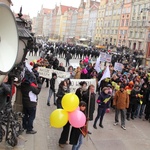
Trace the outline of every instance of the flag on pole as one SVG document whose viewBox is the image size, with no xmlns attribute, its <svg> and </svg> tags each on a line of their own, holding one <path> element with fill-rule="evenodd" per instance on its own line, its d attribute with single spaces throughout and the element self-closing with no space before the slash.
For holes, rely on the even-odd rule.
<svg viewBox="0 0 150 150">
<path fill-rule="evenodd" d="M 109 66 L 107 66 L 105 70 L 101 79 L 99 80 L 98 85 L 100 86 L 102 80 L 107 79 L 105 78 L 110 78 L 110 73 Z"/>
<path fill-rule="evenodd" d="M 97 59 L 94 69 L 98 72 L 96 73 L 99 73 L 101 69 L 100 68 L 100 60 L 101 54 Z"/>
</svg>

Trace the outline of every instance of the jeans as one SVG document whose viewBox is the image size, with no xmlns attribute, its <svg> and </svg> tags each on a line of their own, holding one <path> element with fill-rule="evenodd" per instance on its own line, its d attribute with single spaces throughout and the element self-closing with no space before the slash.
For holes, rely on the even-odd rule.
<svg viewBox="0 0 150 150">
<path fill-rule="evenodd" d="M 106 110 L 106 108 L 102 108 L 98 107 L 96 119 L 95 117 L 94 125 L 96 126 L 96 124 L 99 118 L 100 118 L 100 123 L 98 124 L 102 125 L 103 118 L 105 114 Z"/>
<path fill-rule="evenodd" d="M 125 126 L 125 120 L 126 110 L 124 109 L 116 109 L 115 112 L 115 121 L 116 123 L 119 122 L 119 114 L 121 111 L 121 126 Z"/>
<path fill-rule="evenodd" d="M 49 95 L 47 101 L 47 103 L 50 103 L 50 98 L 51 100 L 52 95 L 54 95 L 54 104 L 56 104 L 56 100 L 55 96 L 56 98 L 55 93 L 55 92 L 51 90 L 53 89 L 49 89 Z"/>
<path fill-rule="evenodd" d="M 83 137 L 83 136 L 84 135 L 80 134 L 77 145 L 73 145 L 72 148 L 72 150 L 79 150 L 80 147 L 82 143 Z"/>
<path fill-rule="evenodd" d="M 139 117 L 142 117 L 145 107 L 145 104 L 140 105 L 142 104 L 138 104 L 137 108 L 135 112 L 135 117 L 138 117 L 139 114 Z"/>
<path fill-rule="evenodd" d="M 24 115 L 23 120 L 23 128 L 26 129 L 28 130 L 26 131 L 32 131 L 33 127 L 33 122 L 35 118 L 36 114 L 36 107 L 23 107 L 23 111 Z"/>
</svg>

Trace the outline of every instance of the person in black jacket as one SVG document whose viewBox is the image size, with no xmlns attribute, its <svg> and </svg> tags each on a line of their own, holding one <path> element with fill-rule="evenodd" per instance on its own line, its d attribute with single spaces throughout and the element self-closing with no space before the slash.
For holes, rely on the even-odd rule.
<svg viewBox="0 0 150 150">
<path fill-rule="evenodd" d="M 145 104 L 146 102 L 145 112 L 145 116 L 144 120 L 149 120 L 150 122 L 150 88 L 149 86 L 147 92 L 146 96 L 146 100 Z"/>
<path fill-rule="evenodd" d="M 64 68 L 63 63 L 60 63 L 60 64 L 57 69 L 57 70 L 62 71 L 66 72 L 65 71 L 65 66 Z"/>
<path fill-rule="evenodd" d="M 90 85 L 88 88 L 88 90 L 84 93 L 82 97 L 82 101 L 86 102 L 87 106 L 86 114 L 87 112 L 86 116 L 88 117 L 89 121 L 92 121 L 93 120 L 93 116 L 95 108 L 95 99 L 96 95 L 94 91 L 95 91 L 95 86 L 94 85 Z"/>
<path fill-rule="evenodd" d="M 69 67 L 70 63 L 70 59 L 72 58 L 71 54 L 67 51 L 65 58 L 66 60 L 66 68 L 68 64 Z"/>
<path fill-rule="evenodd" d="M 23 128 L 27 130 L 26 133 L 29 134 L 33 134 L 38 133 L 34 130 L 33 129 L 33 122 L 35 118 L 36 113 L 37 99 L 37 95 L 40 93 L 42 85 L 41 80 L 36 79 L 36 78 L 33 73 L 34 72 L 29 72 L 27 69 L 25 74 L 27 74 L 28 74 L 29 77 L 26 76 L 28 75 L 25 75 L 25 79 L 24 77 L 22 84 L 21 85 L 22 98 L 23 108 L 24 117 L 23 118 Z"/>
<path fill-rule="evenodd" d="M 87 83 L 85 81 L 81 81 L 79 84 L 81 86 L 76 90 L 75 94 L 78 96 L 80 102 L 81 100 L 82 102 L 82 96 L 84 93 L 85 91 L 86 93 L 87 87 Z"/>
<path fill-rule="evenodd" d="M 84 132 L 87 132 L 85 133 L 83 133 L 83 128 L 84 127 L 78 128 L 72 127 L 70 135 L 70 144 L 73 145 L 72 148 L 72 150 L 79 150 L 80 147 L 82 143 L 83 135 L 87 133 L 88 132 L 84 130 Z M 85 115 L 86 113 L 86 103 L 82 101 L 81 101 L 79 105 L 80 111 L 82 111 Z"/>
<path fill-rule="evenodd" d="M 0 86 L 0 111 L 3 110 L 6 104 L 7 100 L 7 96 L 11 94 L 11 86 L 12 85 L 8 84 L 8 76 L 6 76 Z"/>
<path fill-rule="evenodd" d="M 138 104 L 140 103 L 140 99 L 139 95 L 140 93 L 140 89 L 139 85 L 135 85 L 131 92 L 130 96 L 130 100 L 129 107 L 127 110 L 127 119 L 129 122 L 131 116 L 132 121 L 133 119 L 134 121 L 134 117 Z"/>
<path fill-rule="evenodd" d="M 104 87 L 102 90 L 102 91 L 99 96 L 97 101 L 98 105 L 97 115 L 95 119 L 93 127 L 96 129 L 97 129 L 96 125 L 99 118 L 100 118 L 100 122 L 99 125 L 102 129 L 103 127 L 102 123 L 103 119 L 103 118 L 105 114 L 107 108 L 109 108 L 109 105 L 111 96 L 109 95 L 109 91 L 108 87 Z"/>
<path fill-rule="evenodd" d="M 47 101 L 47 105 L 50 106 L 50 100 L 53 94 L 54 98 L 54 105 L 56 105 L 55 91 L 55 81 L 57 77 L 56 73 L 52 73 L 52 79 L 51 77 L 50 82 L 49 95 Z"/>
<path fill-rule="evenodd" d="M 57 104 L 57 108 L 62 108 L 61 101 L 63 97 L 66 93 L 69 93 L 69 89 L 66 81 L 62 81 L 59 85 L 58 91 L 56 95 L 57 97 L 57 101 L 56 99 Z"/>
</svg>

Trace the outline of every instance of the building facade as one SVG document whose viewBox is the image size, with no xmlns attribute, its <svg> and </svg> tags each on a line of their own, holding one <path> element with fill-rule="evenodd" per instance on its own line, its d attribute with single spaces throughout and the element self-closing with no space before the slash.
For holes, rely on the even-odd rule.
<svg viewBox="0 0 150 150">
<path fill-rule="evenodd" d="M 149 11 L 145 11 L 144 8 L 150 8 L 150 4 L 149 0 L 133 0 L 132 3 L 132 10 L 130 22 L 129 31 L 128 46 L 133 50 L 143 50 L 143 51 L 145 54 L 146 57 L 147 42 L 148 34 L 148 27 L 150 26 L 149 19 L 150 14 Z"/>
<path fill-rule="evenodd" d="M 123 46 L 128 46 L 128 34 L 129 34 L 128 32 L 130 19 L 131 9 L 131 0 L 124 0 L 123 2 L 123 6 L 121 12 L 121 17 L 119 26 L 118 37 L 117 45 L 118 47 Z"/>
<path fill-rule="evenodd" d="M 85 3 L 84 0 L 81 0 L 80 6 L 79 7 L 77 11 L 78 11 L 77 18 L 76 31 L 75 39 L 78 40 L 80 37 L 81 39 L 82 34 L 81 36 L 82 27 L 83 17 L 85 7 Z"/>
<path fill-rule="evenodd" d="M 87 32 L 88 30 L 87 35 L 87 37 L 89 37 L 91 41 L 94 41 L 94 37 L 95 33 L 96 29 L 95 31 L 97 18 L 98 14 L 98 11 L 99 5 L 94 4 L 90 9 L 89 14 L 89 18 Z"/>
<path fill-rule="evenodd" d="M 96 24 L 95 33 L 95 38 L 94 39 L 97 44 L 103 45 L 105 41 L 104 42 L 103 34 L 104 24 L 105 18 L 106 4 L 109 2 L 106 0 L 101 0 L 99 8 L 98 13 Z"/>
</svg>

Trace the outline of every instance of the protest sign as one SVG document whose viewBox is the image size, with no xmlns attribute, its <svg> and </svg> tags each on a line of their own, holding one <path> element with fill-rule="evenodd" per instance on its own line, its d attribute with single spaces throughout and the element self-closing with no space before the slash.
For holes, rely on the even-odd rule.
<svg viewBox="0 0 150 150">
<path fill-rule="evenodd" d="M 39 76 L 44 78 L 51 79 L 52 77 L 52 73 L 56 73 L 58 78 L 64 78 L 62 79 L 69 78 L 70 78 L 70 73 L 56 70 L 42 67 L 40 67 L 38 68 Z"/>
<path fill-rule="evenodd" d="M 117 71 L 118 71 L 122 72 L 123 66 L 123 64 L 119 63 L 116 62 L 114 66 L 114 70 Z"/>
<path fill-rule="evenodd" d="M 102 52 L 99 54 L 101 55 L 100 60 L 102 62 L 111 62 L 111 60 L 112 56 L 106 53 Z"/>
<path fill-rule="evenodd" d="M 71 81 L 70 92 L 75 93 L 78 88 L 81 86 L 79 84 L 82 80 L 83 82 L 83 79 L 70 79 Z M 97 82 L 96 84 L 96 79 L 84 79 L 84 80 L 87 84 L 87 86 L 91 85 L 92 83 L 95 87 L 95 91 L 96 90 Z M 55 87 L 56 91 L 58 90 L 60 82 L 64 80 L 65 79 L 59 78 L 57 78 L 55 83 Z"/>
</svg>

